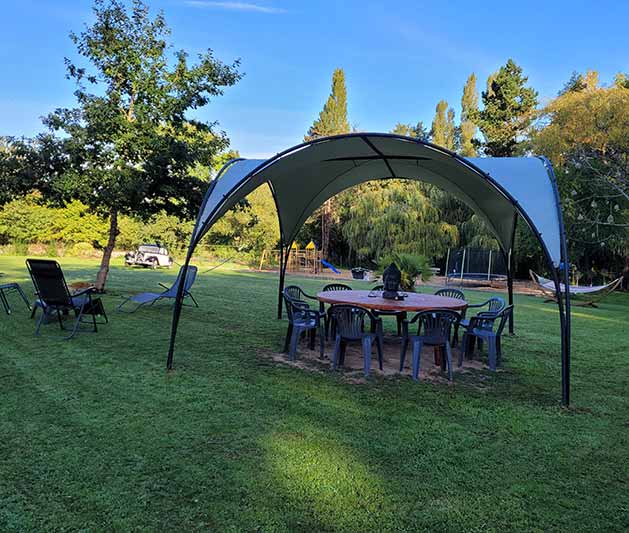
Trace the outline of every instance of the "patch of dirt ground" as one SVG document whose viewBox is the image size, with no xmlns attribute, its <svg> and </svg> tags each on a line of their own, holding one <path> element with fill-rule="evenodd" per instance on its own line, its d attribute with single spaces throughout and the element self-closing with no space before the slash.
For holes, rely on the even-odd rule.
<svg viewBox="0 0 629 533">
<path fill-rule="evenodd" d="M 325 342 L 324 359 L 319 358 L 319 346 L 317 338 L 314 350 L 310 350 L 304 336 L 299 345 L 295 362 L 291 361 L 286 353 L 263 351 L 259 355 L 268 357 L 275 362 L 301 369 L 306 371 L 323 373 L 331 370 L 334 348 L 334 342 Z M 399 372 L 401 342 L 399 337 L 385 335 L 383 345 L 383 370 L 379 369 L 377 353 L 375 342 L 372 348 L 370 374 L 377 376 L 392 377 L 411 377 L 412 349 L 410 342 L 407 350 L 403 372 Z M 338 369 L 345 380 L 352 383 L 364 383 L 362 345 L 358 342 L 347 344 L 344 365 Z M 419 380 L 445 384 L 450 384 L 447 378 L 447 372 L 442 371 L 441 366 L 436 363 L 435 348 L 424 346 L 421 355 Z M 476 351 L 475 359 L 464 359 L 461 367 L 457 367 L 460 347 L 452 348 L 452 359 L 453 381 L 457 381 L 457 375 L 488 369 Z"/>
</svg>

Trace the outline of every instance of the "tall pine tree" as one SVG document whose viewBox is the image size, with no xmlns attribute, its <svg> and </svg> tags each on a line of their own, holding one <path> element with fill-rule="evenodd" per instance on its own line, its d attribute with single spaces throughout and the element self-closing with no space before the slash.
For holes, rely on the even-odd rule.
<svg viewBox="0 0 629 533">
<path fill-rule="evenodd" d="M 337 68 L 334 72 L 332 78 L 332 85 L 331 92 L 318 118 L 309 129 L 304 140 L 309 141 L 321 137 L 346 133 L 350 132 L 350 127 L 347 114 L 347 94 L 345 80 L 345 75 L 343 69 Z"/>
<path fill-rule="evenodd" d="M 477 151 L 472 141 L 476 132 L 477 127 L 473 121 L 473 118 L 478 111 L 478 93 L 476 87 L 476 77 L 473 72 L 468 78 L 464 87 L 461 103 L 460 145 L 460 154 L 466 157 L 476 157 Z"/>
<path fill-rule="evenodd" d="M 309 141 L 320 137 L 348 133 L 350 129 L 347 113 L 347 94 L 344 71 L 338 67 L 333 73 L 331 92 L 318 118 L 309 129 L 303 140 Z M 321 224 L 321 250 L 324 257 L 329 257 L 331 227 L 334 221 L 334 208 L 332 199 L 326 201 L 320 210 Z"/>
<path fill-rule="evenodd" d="M 488 79 L 487 90 L 482 93 L 483 110 L 473 113 L 473 119 L 480 129 L 484 138 L 483 142 L 474 141 L 477 146 L 481 146 L 485 154 L 491 156 L 512 156 L 520 153 L 521 140 L 532 123 L 538 94 L 533 88 L 526 86 L 528 79 L 523 73 L 522 69 L 510 58 L 506 64 Z"/>
</svg>

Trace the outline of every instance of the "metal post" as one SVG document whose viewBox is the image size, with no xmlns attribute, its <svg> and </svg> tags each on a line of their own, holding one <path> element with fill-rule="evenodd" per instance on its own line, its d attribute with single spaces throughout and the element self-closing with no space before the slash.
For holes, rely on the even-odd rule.
<svg viewBox="0 0 629 533">
<path fill-rule="evenodd" d="M 492 256 L 492 251 L 490 248 L 489 252 L 488 269 L 487 280 L 490 281 L 491 281 L 491 274 Z"/>
<path fill-rule="evenodd" d="M 446 260 L 445 270 L 444 275 L 445 273 L 445 281 L 446 285 L 448 284 L 449 276 L 449 262 L 450 252 L 450 248 L 448 248 Z"/>
<path fill-rule="evenodd" d="M 513 271 L 512 250 L 508 251 L 507 268 L 507 278 L 508 300 L 508 305 L 513 305 L 514 301 L 513 296 Z M 509 330 L 509 334 L 512 335 L 514 334 L 514 314 L 513 310 L 509 317 L 508 324 Z"/>
<path fill-rule="evenodd" d="M 173 312 L 173 316 L 171 328 L 171 333 L 169 345 L 169 350 L 167 360 L 167 369 L 172 370 L 173 366 L 174 350 L 177 330 L 184 298 L 184 292 L 189 264 L 191 259 L 195 244 L 191 244 L 187 254 L 185 262 L 181 269 L 181 274 L 177 291 Z"/>
<path fill-rule="evenodd" d="M 282 319 L 283 289 L 284 291 L 285 273 L 284 263 L 285 265 L 284 256 L 284 246 L 285 245 L 281 244 L 280 251 L 280 259 L 279 270 L 280 276 L 279 280 L 278 297 L 278 306 L 277 319 Z"/>
<path fill-rule="evenodd" d="M 461 286 L 463 283 L 463 279 L 465 267 L 466 250 L 468 249 L 464 248 L 463 250 L 463 254 L 461 266 L 460 281 Z"/>
</svg>

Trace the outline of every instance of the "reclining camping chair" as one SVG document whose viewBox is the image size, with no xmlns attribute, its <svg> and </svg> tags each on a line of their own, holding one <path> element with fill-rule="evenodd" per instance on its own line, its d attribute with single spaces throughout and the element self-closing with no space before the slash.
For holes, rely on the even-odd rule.
<svg viewBox="0 0 629 533">
<path fill-rule="evenodd" d="M 48 318 L 56 314 L 61 329 L 66 330 L 63 323 L 63 316 L 73 311 L 75 319 L 70 335 L 63 338 L 70 340 L 79 331 L 89 331 L 80 329 L 80 325 L 86 315 L 91 317 L 92 331 L 97 332 L 96 315 L 103 316 L 106 324 L 108 321 L 101 299 L 92 297 L 96 289 L 92 286 L 74 293 L 70 293 L 60 266 L 55 260 L 27 259 L 26 263 L 36 291 L 38 299 L 34 308 L 41 307 L 42 312 L 37 324 L 35 335 L 38 336 L 42 323 Z"/>
<path fill-rule="evenodd" d="M 173 285 L 169 287 L 161 283 L 157 283 L 166 290 L 160 293 L 148 292 L 140 293 L 127 298 L 117 307 L 117 311 L 133 313 L 145 305 L 152 305 L 158 301 L 164 299 L 176 299 L 179 286 L 182 281 L 182 277 L 183 267 L 181 267 L 176 280 Z M 197 271 L 197 266 L 188 265 L 187 270 L 183 294 L 183 298 L 189 297 L 197 308 L 199 307 L 197 302 L 190 292 L 190 290 L 196 279 Z M 129 302 L 133 302 L 138 305 L 129 311 L 121 309 Z"/>
</svg>

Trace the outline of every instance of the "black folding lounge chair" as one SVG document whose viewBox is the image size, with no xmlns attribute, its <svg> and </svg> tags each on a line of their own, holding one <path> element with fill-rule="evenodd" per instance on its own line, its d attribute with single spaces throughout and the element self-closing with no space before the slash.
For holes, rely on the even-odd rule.
<svg viewBox="0 0 629 533">
<path fill-rule="evenodd" d="M 159 300 L 168 298 L 172 299 L 176 298 L 179 285 L 181 281 L 183 266 L 179 272 L 175 282 L 170 288 L 161 283 L 158 284 L 166 290 L 160 293 L 147 292 L 137 294 L 125 299 L 117 308 L 118 311 L 132 313 L 136 311 L 141 307 L 148 305 L 152 305 Z M 196 307 L 200 307 L 190 292 L 190 290 L 196 278 L 197 270 L 197 266 L 188 266 L 183 293 L 184 297 L 190 297 Z M 137 303 L 136 307 L 128 311 L 122 307 L 129 302 Z"/>
<path fill-rule="evenodd" d="M 12 311 L 8 300 L 7 295 L 13 292 L 17 292 L 24 302 L 29 310 L 31 309 L 30 304 L 24 292 L 18 283 L 7 283 L 5 284 L 0 284 L 0 301 L 6 313 L 7 314 L 11 314 Z"/>
<path fill-rule="evenodd" d="M 96 315 L 104 316 L 105 324 L 108 320 L 104 308 L 100 299 L 92 296 L 95 290 L 92 286 L 74 293 L 70 293 L 60 266 L 55 260 L 27 259 L 26 263 L 38 297 L 34 310 L 41 306 L 42 312 L 37 324 L 35 335 L 39 335 L 40 328 L 46 319 L 56 315 L 61 329 L 66 330 L 63 323 L 63 317 L 73 311 L 75 318 L 70 335 L 63 338 L 69 340 L 79 331 L 90 331 L 97 332 Z M 80 325 L 88 315 L 93 328 L 92 330 L 80 329 Z"/>
</svg>

